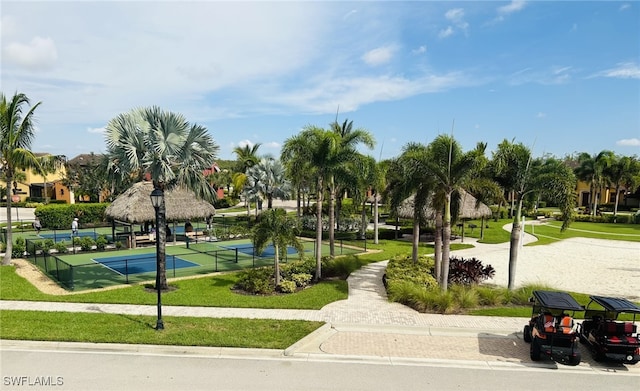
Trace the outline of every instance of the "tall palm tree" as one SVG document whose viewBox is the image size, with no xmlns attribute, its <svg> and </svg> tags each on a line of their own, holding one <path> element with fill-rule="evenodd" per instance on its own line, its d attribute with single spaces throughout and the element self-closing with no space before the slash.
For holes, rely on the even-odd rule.
<svg viewBox="0 0 640 391">
<path fill-rule="evenodd" d="M 632 158 L 627 156 L 614 156 L 610 161 L 609 166 L 605 168 L 603 173 L 606 179 L 614 185 L 615 190 L 614 221 L 616 221 L 620 195 L 620 188 L 626 176 L 629 176 L 634 167 L 634 162 Z"/>
<path fill-rule="evenodd" d="M 323 129 L 311 125 L 304 128 L 302 132 L 285 140 L 281 153 L 281 159 L 286 165 L 290 165 L 294 162 L 307 162 L 306 167 L 311 175 L 315 176 L 316 186 L 316 244 L 315 248 L 316 268 L 316 272 L 314 278 L 316 282 L 321 278 L 321 263 L 322 224 L 322 209 L 324 189 L 330 166 L 329 152 L 332 148 L 334 137 Z"/>
<path fill-rule="evenodd" d="M 237 157 L 237 172 L 243 175 L 233 175 L 234 189 L 242 189 L 245 196 L 245 202 L 248 216 L 250 213 L 250 203 L 248 190 L 245 186 L 247 182 L 246 174 L 248 170 L 259 162 L 258 150 L 261 145 L 262 144 L 259 143 L 252 145 L 247 144 L 241 147 L 235 147 L 233 151 Z M 235 187 L 236 182 L 243 185 L 241 187 Z"/>
<path fill-rule="evenodd" d="M 10 100 L 4 94 L 0 94 L 0 170 L 7 184 L 5 189 L 6 195 L 7 230 L 6 237 L 6 251 L 1 265 L 10 265 L 12 254 L 12 244 L 11 185 L 15 180 L 15 176 L 18 172 L 29 169 L 42 173 L 45 160 L 51 157 L 37 157 L 30 149 L 35 136 L 34 123 L 35 110 L 40 106 L 41 102 L 37 103 L 24 112 L 26 106 L 30 106 L 30 101 L 26 95 L 16 92 Z"/>
<path fill-rule="evenodd" d="M 199 125 L 191 124 L 180 114 L 165 111 L 156 106 L 152 107 L 136 109 L 113 118 L 107 125 L 105 135 L 109 159 L 115 172 L 124 177 L 130 176 L 142 181 L 146 176 L 152 179 L 154 188 L 164 192 L 178 186 L 183 186 L 193 191 L 198 197 L 213 202 L 217 195 L 203 175 L 203 171 L 214 163 L 219 147 L 208 133 L 207 129 Z M 166 233 L 165 229 L 158 229 L 160 267 L 158 283 L 163 290 L 167 289 L 165 253 Z M 166 227 L 166 209 L 163 201 L 158 210 L 158 227 Z"/>
<path fill-rule="evenodd" d="M 579 166 L 574 171 L 577 178 L 585 182 L 589 183 L 590 189 L 590 207 L 592 216 L 596 216 L 599 195 L 605 180 L 604 172 L 610 164 L 613 157 L 613 152 L 605 150 L 597 154 L 591 155 L 585 152 L 581 153 L 578 157 Z"/>
<path fill-rule="evenodd" d="M 299 228 L 295 219 L 288 218 L 285 209 L 275 208 L 277 209 L 270 209 L 263 213 L 260 220 L 252 230 L 252 239 L 256 253 L 261 254 L 269 243 L 273 245 L 274 249 L 274 267 L 275 271 L 274 276 L 276 288 L 280 283 L 280 278 L 279 261 L 281 253 L 286 253 L 287 246 L 293 246 L 297 251 L 301 257 L 305 249 L 298 238 Z"/>
<path fill-rule="evenodd" d="M 575 202 L 574 188 L 576 183 L 575 176 L 570 168 L 565 164 L 556 159 L 551 158 L 534 160 L 530 150 L 521 143 L 516 143 L 503 140 L 493 154 L 493 159 L 492 163 L 498 174 L 503 176 L 506 172 L 510 173 L 512 180 L 510 184 L 514 190 L 516 198 L 516 207 L 514 215 L 510 240 L 509 267 L 508 288 L 512 291 L 515 287 L 516 268 L 522 229 L 521 218 L 523 202 L 526 196 L 537 192 L 556 202 L 561 209 L 563 222 L 562 231 L 568 227 Z"/>
<path fill-rule="evenodd" d="M 341 177 L 346 178 L 350 176 L 349 167 L 349 163 L 354 162 L 357 158 L 357 147 L 362 144 L 369 148 L 373 148 L 376 142 L 370 132 L 362 128 L 353 129 L 353 121 L 346 120 L 341 124 L 336 121 L 330 125 L 330 131 L 335 137 L 335 141 L 331 151 L 329 151 L 329 158 L 331 161 L 327 186 L 328 185 L 330 197 L 329 206 L 329 225 L 330 257 L 335 256 L 335 221 L 336 215 L 335 211 L 337 192 L 339 186 L 336 179 Z"/>
<path fill-rule="evenodd" d="M 419 242 L 420 232 L 420 225 L 426 221 L 426 217 L 424 214 L 425 209 L 434 191 L 434 185 L 433 176 L 427 170 L 427 162 L 429 158 L 428 150 L 426 146 L 418 143 L 409 143 L 403 147 L 403 151 L 400 157 L 391 162 L 387 175 L 387 184 L 386 193 L 389 197 L 392 209 L 397 210 L 402 203 L 413 194 L 413 228 L 412 259 L 415 264 L 418 259 Z M 439 270 L 438 264 L 435 271 Z"/>
<path fill-rule="evenodd" d="M 445 292 L 448 288 L 448 281 L 452 214 L 451 210 L 452 194 L 462 186 L 468 179 L 473 171 L 482 161 L 481 157 L 484 153 L 483 145 L 479 144 L 477 148 L 471 151 L 464 153 L 458 143 L 452 136 L 440 135 L 428 145 L 428 153 L 429 159 L 425 162 L 427 171 L 435 177 L 436 186 L 440 189 L 435 192 L 441 194 L 443 207 L 442 258 L 440 287 Z"/>
</svg>

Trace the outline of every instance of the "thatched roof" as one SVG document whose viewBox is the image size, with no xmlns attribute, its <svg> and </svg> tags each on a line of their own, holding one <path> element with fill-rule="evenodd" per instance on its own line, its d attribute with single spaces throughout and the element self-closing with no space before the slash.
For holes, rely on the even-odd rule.
<svg viewBox="0 0 640 391">
<path fill-rule="evenodd" d="M 112 204 L 108 206 L 105 212 L 106 216 L 118 220 L 131 223 L 141 223 L 155 220 L 155 210 L 152 205 L 150 199 L 150 195 L 153 190 L 153 186 L 152 182 L 147 181 L 143 182 L 138 182 L 117 198 Z M 184 221 L 189 219 L 204 218 L 215 213 L 215 208 L 209 203 L 196 197 L 194 193 L 184 188 L 176 188 L 176 189 L 165 191 L 165 195 L 166 217 L 167 221 Z"/>
<path fill-rule="evenodd" d="M 458 217 L 462 219 L 475 219 L 480 218 L 483 216 L 491 216 L 492 212 L 490 208 L 483 203 L 478 203 L 476 197 L 461 189 L 461 199 Z M 406 218 L 410 219 L 414 217 L 414 196 L 412 195 L 403 201 L 398 211 L 398 215 L 402 218 Z M 427 207 L 425 207 L 424 216 L 429 220 L 434 220 L 434 212 L 430 205 L 430 201 Z"/>
</svg>

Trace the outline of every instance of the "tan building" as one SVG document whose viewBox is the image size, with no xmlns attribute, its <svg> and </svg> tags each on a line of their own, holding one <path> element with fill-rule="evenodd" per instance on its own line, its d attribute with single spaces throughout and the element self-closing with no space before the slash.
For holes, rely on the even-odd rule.
<svg viewBox="0 0 640 391">
<path fill-rule="evenodd" d="M 12 189 L 12 201 L 17 202 L 24 202 L 28 199 L 37 202 L 45 202 L 49 200 L 63 200 L 68 203 L 73 199 L 68 189 L 62 184 L 62 180 L 66 172 L 64 165 L 54 172 L 43 176 L 35 173 L 29 170 L 21 172 L 20 178 L 12 184 L 9 184 Z M 35 156 L 46 156 L 51 154 L 45 153 L 36 153 Z M 0 180 L 0 186 L 4 187 L 8 185 Z"/>
</svg>

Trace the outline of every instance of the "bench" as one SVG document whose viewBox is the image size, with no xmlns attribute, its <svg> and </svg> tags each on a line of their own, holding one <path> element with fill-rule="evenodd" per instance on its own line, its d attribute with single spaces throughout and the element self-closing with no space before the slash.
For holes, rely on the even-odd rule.
<svg viewBox="0 0 640 391">
<path fill-rule="evenodd" d="M 136 235 L 135 238 L 136 247 L 139 245 L 156 243 L 155 242 L 155 235 Z"/>
</svg>

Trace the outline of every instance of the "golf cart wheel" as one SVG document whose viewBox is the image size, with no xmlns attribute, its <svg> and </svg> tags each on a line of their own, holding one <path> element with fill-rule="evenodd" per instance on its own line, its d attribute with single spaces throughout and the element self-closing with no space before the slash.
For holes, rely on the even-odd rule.
<svg viewBox="0 0 640 391">
<path fill-rule="evenodd" d="M 536 337 L 533 337 L 532 340 L 530 348 L 530 357 L 532 361 L 539 361 L 541 357 L 541 344 L 540 340 Z"/>
<path fill-rule="evenodd" d="M 530 343 L 532 340 L 532 334 L 530 325 L 525 325 L 524 327 L 523 334 L 523 338 L 525 342 Z"/>
<path fill-rule="evenodd" d="M 581 355 L 580 351 L 576 351 L 574 356 L 570 358 L 568 364 L 572 366 L 576 366 L 580 364 L 581 360 Z"/>
</svg>

